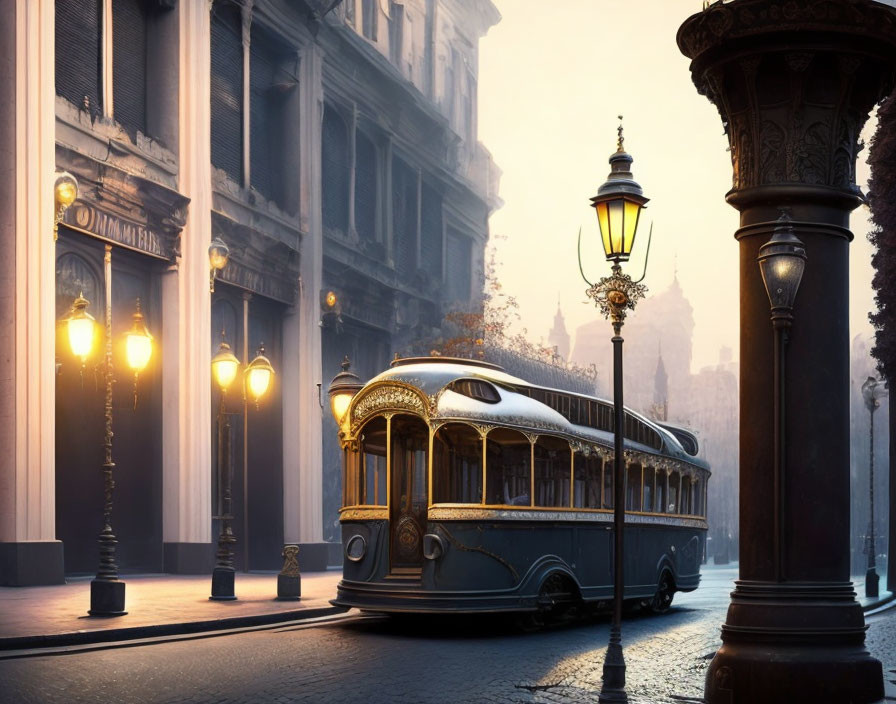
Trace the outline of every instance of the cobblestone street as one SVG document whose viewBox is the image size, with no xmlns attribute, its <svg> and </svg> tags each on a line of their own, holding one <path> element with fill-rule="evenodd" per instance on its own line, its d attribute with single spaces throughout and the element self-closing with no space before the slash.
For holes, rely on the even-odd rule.
<svg viewBox="0 0 896 704">
<path fill-rule="evenodd" d="M 609 627 L 606 619 L 533 633 L 521 633 L 504 619 L 416 619 L 398 622 L 373 618 L 351 620 L 322 627 L 291 627 L 219 637 L 65 655 L 0 661 L 0 698 L 5 702 L 286 702 L 291 701 L 360 703 L 595 702 Z M 622 623 L 630 700 L 634 703 L 668 704 L 700 698 L 708 658 L 718 645 L 719 626 L 724 617 L 733 569 L 710 571 L 703 587 L 693 594 L 679 594 L 671 611 L 663 616 L 631 616 Z M 891 672 L 896 666 L 896 609 L 869 618 L 868 647 Z"/>
</svg>

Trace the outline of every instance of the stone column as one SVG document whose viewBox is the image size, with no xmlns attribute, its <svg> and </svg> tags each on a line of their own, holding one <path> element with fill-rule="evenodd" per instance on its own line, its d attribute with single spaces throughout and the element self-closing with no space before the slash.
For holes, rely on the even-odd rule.
<svg viewBox="0 0 896 704">
<path fill-rule="evenodd" d="M 179 189 L 190 201 L 186 224 L 181 236 L 181 254 L 177 271 L 165 274 L 162 286 L 165 348 L 163 354 L 163 529 L 165 570 L 169 572 L 210 573 L 214 557 L 211 542 L 211 467 L 210 308 L 208 248 L 211 240 L 210 69 L 210 2 L 179 2 L 178 6 L 180 38 L 179 77 Z"/>
<path fill-rule="evenodd" d="M 849 577 L 848 269 L 850 212 L 863 201 L 854 180 L 860 130 L 874 104 L 892 88 L 896 59 L 896 10 L 868 0 L 792 1 L 738 0 L 714 5 L 685 21 L 678 33 L 679 47 L 692 60 L 691 69 L 696 88 L 716 105 L 729 136 L 734 177 L 727 201 L 739 211 L 741 349 L 740 418 L 740 574 L 722 630 L 723 644 L 708 670 L 705 694 L 707 703 L 872 702 L 883 697 L 882 667 L 864 648 L 864 619 Z M 796 235 L 806 246 L 808 261 L 796 302 L 786 361 L 786 438 L 780 535 L 773 530 L 775 496 L 773 478 L 773 331 L 768 300 L 756 260 L 759 247 L 770 239 L 781 209 L 788 209 Z M 776 555 L 781 553 L 782 571 L 776 574 Z"/>
<path fill-rule="evenodd" d="M 0 90 L 5 98 L 0 103 L 0 168 L 5 176 L 0 183 L 0 245 L 6 253 L 0 266 L 0 585 L 60 584 L 63 580 L 63 544 L 55 539 L 55 250 L 53 237 L 55 162 L 55 104 L 54 3 L 50 0 L 1 0 L 0 5 Z"/>
<path fill-rule="evenodd" d="M 321 135 L 323 111 L 322 52 L 317 44 L 311 42 L 302 50 L 299 85 L 302 122 L 300 126 L 301 180 L 300 218 L 306 235 L 302 242 L 299 301 L 296 311 L 284 321 L 284 360 L 292 359 L 296 373 L 284 378 L 284 425 L 284 454 L 284 526 L 286 542 L 298 542 L 301 548 L 300 563 L 303 570 L 325 569 L 327 562 L 327 548 L 323 541 L 322 519 L 322 412 L 317 384 L 330 382 L 321 378 L 320 290 L 322 286 L 323 238 L 321 203 Z M 297 343 L 292 354 L 286 346 Z M 289 400 L 295 398 L 294 406 Z"/>
</svg>

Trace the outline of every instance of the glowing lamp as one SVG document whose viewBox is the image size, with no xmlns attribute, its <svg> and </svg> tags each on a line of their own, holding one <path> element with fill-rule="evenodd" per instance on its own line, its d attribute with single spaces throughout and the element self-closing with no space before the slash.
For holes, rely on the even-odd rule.
<svg viewBox="0 0 896 704">
<path fill-rule="evenodd" d="M 153 350 L 152 336 L 146 328 L 138 297 L 136 311 L 133 315 L 133 323 L 131 329 L 125 334 L 126 344 L 126 354 L 128 366 L 137 374 L 144 370 L 151 358 Z"/>
<path fill-rule="evenodd" d="M 758 258 L 761 274 L 772 309 L 787 312 L 792 310 L 797 292 L 803 275 L 807 259 L 805 248 L 802 242 L 794 235 L 790 217 L 786 213 L 782 213 L 771 239 L 760 247 Z"/>
<path fill-rule="evenodd" d="M 347 355 L 342 362 L 342 371 L 334 377 L 329 386 L 328 393 L 332 414 L 338 425 L 341 425 L 345 417 L 352 399 L 363 386 L 359 377 L 349 370 L 351 364 Z"/>
<path fill-rule="evenodd" d="M 211 242 L 208 248 L 209 263 L 210 269 L 210 292 L 214 292 L 214 283 L 218 272 L 222 270 L 228 263 L 230 250 L 226 243 L 217 236 Z"/>
<path fill-rule="evenodd" d="M 617 150 L 610 158 L 611 171 L 605 183 L 599 187 L 596 195 L 590 199 L 591 205 L 595 208 L 606 258 L 617 263 L 628 260 L 634 243 L 641 212 L 649 199 L 645 197 L 639 184 L 632 179 L 631 167 L 633 159 L 623 148 L 622 126 L 620 124 Z"/>
<path fill-rule="evenodd" d="M 245 372 L 247 389 L 252 396 L 257 406 L 258 402 L 267 392 L 274 374 L 274 370 L 269 360 L 264 354 L 265 350 L 263 344 L 261 344 L 254 359 L 248 365 Z"/>
<path fill-rule="evenodd" d="M 212 369 L 215 379 L 222 391 L 226 391 L 236 377 L 239 367 L 239 361 L 232 352 L 230 346 L 222 339 L 217 352 L 211 362 Z"/>
<path fill-rule="evenodd" d="M 69 343 L 72 353 L 81 359 L 83 365 L 91 351 L 96 329 L 96 321 L 86 310 L 89 304 L 88 300 L 84 298 L 82 292 L 74 302 L 69 314 L 66 319 L 66 324 Z"/>
</svg>

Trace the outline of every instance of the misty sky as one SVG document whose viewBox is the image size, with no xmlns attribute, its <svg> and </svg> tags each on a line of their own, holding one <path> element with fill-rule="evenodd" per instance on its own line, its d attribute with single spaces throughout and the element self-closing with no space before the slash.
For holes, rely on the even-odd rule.
<svg viewBox="0 0 896 704">
<path fill-rule="evenodd" d="M 720 345 L 729 345 L 738 354 L 738 252 L 734 236 L 739 214 L 723 201 L 732 181 L 727 142 L 716 108 L 693 88 L 686 58 L 677 49 L 674 36 L 683 20 L 703 7 L 698 0 L 494 0 L 503 18 L 480 43 L 478 135 L 503 171 L 500 194 L 506 204 L 490 218 L 490 232 L 507 239 L 497 241 L 500 276 L 505 292 L 518 298 L 523 321 L 533 342 L 548 335 L 559 296 L 571 336 L 577 326 L 600 315 L 586 297 L 576 261 L 576 233 L 583 226 L 585 273 L 593 281 L 610 272 L 597 239 L 596 217 L 588 201 L 609 173 L 608 157 L 615 150 L 617 114 L 624 114 L 626 150 L 634 157 L 633 174 L 650 199 L 627 272 L 640 277 L 650 221 L 655 223 L 646 284 L 657 294 L 670 285 L 676 266 L 681 287 L 694 308 L 695 326 L 692 371 L 717 362 Z M 872 332 L 866 316 L 872 305 L 868 210 L 864 206 L 853 213 L 850 276 L 851 335 Z M 859 156 L 858 175 L 863 191 L 868 177 L 867 148 Z M 877 125 L 872 117 L 863 134 L 867 143 Z"/>
</svg>

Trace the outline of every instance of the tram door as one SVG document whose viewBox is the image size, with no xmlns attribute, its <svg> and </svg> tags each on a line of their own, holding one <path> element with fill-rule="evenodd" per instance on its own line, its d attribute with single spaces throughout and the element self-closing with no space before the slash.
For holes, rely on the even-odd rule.
<svg viewBox="0 0 896 704">
<path fill-rule="evenodd" d="M 429 437 L 429 427 L 420 419 L 412 416 L 396 415 L 391 419 L 391 464 L 390 529 L 390 561 L 392 574 L 413 574 L 421 571 L 423 562 L 422 541 L 426 526 L 428 493 L 427 480 Z"/>
</svg>

